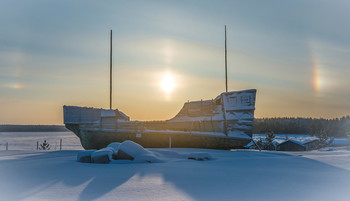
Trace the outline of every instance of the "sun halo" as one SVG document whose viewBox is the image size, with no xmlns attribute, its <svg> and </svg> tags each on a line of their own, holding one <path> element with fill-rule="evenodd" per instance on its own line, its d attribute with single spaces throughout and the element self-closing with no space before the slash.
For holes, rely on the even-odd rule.
<svg viewBox="0 0 350 201">
<path fill-rule="evenodd" d="M 171 73 L 167 73 L 163 75 L 160 85 L 162 90 L 167 93 L 170 93 L 175 89 L 176 85 L 173 75 Z"/>
</svg>

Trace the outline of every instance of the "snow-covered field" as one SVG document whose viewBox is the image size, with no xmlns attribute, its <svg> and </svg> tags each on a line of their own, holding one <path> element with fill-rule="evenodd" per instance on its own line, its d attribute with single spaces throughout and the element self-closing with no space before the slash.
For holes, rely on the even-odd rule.
<svg viewBox="0 0 350 201">
<path fill-rule="evenodd" d="M 0 132 L 0 150 L 6 150 L 6 143 L 8 143 L 8 150 L 37 150 L 37 143 L 42 144 L 46 140 L 50 145 L 50 150 L 60 150 L 60 139 L 62 139 L 62 150 L 83 150 L 78 137 L 71 132 Z"/>
<path fill-rule="evenodd" d="M 148 149 L 161 158 L 164 162 L 156 163 L 97 164 L 76 162 L 76 157 L 79 150 L 48 151 L 24 150 L 13 150 L 5 151 L 2 146 L 0 153 L 0 201 L 23 200 L 31 200 L 35 201 L 46 200 L 77 200 L 82 201 L 101 200 L 202 200 L 275 201 L 347 201 L 350 197 L 350 147 L 332 148 L 326 148 L 320 151 L 302 152 L 286 152 L 243 150 L 226 151 L 222 150 L 190 149 Z M 185 156 L 194 152 L 208 153 L 214 159 L 205 161 L 188 160 Z M 12 136 L 17 142 L 26 141 L 19 137 Z M 2 145 L 3 143 L 3 134 L 0 139 Z M 62 139 L 68 145 L 69 140 Z M 77 150 L 77 146 L 72 146 Z M 32 143 L 28 138 L 28 142 Z"/>
</svg>

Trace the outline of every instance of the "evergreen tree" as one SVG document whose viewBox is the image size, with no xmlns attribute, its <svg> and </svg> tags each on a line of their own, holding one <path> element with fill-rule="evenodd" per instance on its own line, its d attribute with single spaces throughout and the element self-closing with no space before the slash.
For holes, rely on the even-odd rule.
<svg viewBox="0 0 350 201">
<path fill-rule="evenodd" d="M 274 132 L 272 131 L 268 132 L 266 135 L 265 142 L 263 148 L 263 149 L 268 150 L 275 150 L 275 146 L 274 146 L 273 142 L 275 138 Z"/>
</svg>

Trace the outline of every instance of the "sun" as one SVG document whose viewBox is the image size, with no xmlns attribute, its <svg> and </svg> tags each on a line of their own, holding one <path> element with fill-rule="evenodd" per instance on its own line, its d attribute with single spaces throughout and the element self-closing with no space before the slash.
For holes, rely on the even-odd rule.
<svg viewBox="0 0 350 201">
<path fill-rule="evenodd" d="M 160 85 L 162 90 L 167 93 L 170 93 L 175 89 L 176 85 L 174 78 L 174 77 L 171 73 L 167 73 L 163 75 Z"/>
</svg>

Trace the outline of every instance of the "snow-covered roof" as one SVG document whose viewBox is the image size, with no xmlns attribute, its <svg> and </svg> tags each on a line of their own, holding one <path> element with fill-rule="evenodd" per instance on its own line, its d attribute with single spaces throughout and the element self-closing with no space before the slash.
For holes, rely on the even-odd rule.
<svg viewBox="0 0 350 201">
<path fill-rule="evenodd" d="M 100 110 L 101 114 L 101 117 L 115 117 L 116 115 L 115 111 L 113 110 L 102 109 Z"/>
<path fill-rule="evenodd" d="M 343 146 L 350 145 L 350 141 L 349 138 L 334 138 L 332 143 L 330 144 L 333 146 Z"/>
<path fill-rule="evenodd" d="M 311 138 L 307 139 L 306 139 L 300 142 L 304 145 L 307 144 L 314 142 L 320 142 L 320 139 L 317 138 L 313 139 L 309 139 Z"/>
<path fill-rule="evenodd" d="M 277 145 L 279 146 L 284 144 L 288 142 L 291 142 L 297 144 L 301 146 L 304 146 L 304 144 L 298 141 L 291 139 L 289 139 Z"/>
</svg>

